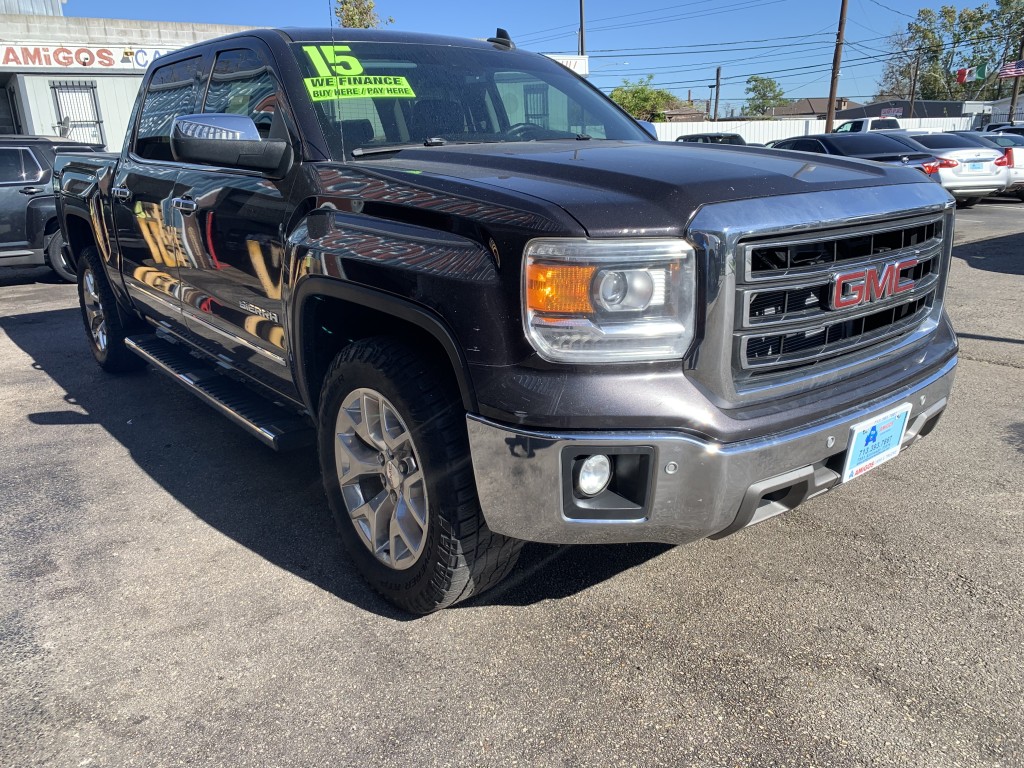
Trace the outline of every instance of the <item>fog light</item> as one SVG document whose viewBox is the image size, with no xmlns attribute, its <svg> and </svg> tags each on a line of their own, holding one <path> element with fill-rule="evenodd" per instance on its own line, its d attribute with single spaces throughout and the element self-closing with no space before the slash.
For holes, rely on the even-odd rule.
<svg viewBox="0 0 1024 768">
<path fill-rule="evenodd" d="M 579 494 L 588 497 L 593 497 L 605 490 L 609 485 L 612 474 L 611 461 L 607 455 L 597 454 L 588 457 L 577 464 L 575 487 Z"/>
</svg>

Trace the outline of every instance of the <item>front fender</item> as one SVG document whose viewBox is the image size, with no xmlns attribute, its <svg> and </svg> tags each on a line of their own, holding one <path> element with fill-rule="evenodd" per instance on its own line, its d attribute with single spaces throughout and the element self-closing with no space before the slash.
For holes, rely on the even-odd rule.
<svg viewBox="0 0 1024 768">
<path fill-rule="evenodd" d="M 439 316 L 405 299 L 366 287 L 328 277 L 312 275 L 300 278 L 292 294 L 289 313 L 290 347 L 293 351 L 295 384 L 303 400 L 312 413 L 316 410 L 315 393 L 317 384 L 311 377 L 313 354 L 314 350 L 302 340 L 310 338 L 308 330 L 303 328 L 303 318 L 308 316 L 306 310 L 308 301 L 322 297 L 337 299 L 352 305 L 387 314 L 428 333 L 444 349 L 458 386 L 463 406 L 467 411 L 476 412 L 477 404 L 464 355 L 451 329 Z"/>
</svg>

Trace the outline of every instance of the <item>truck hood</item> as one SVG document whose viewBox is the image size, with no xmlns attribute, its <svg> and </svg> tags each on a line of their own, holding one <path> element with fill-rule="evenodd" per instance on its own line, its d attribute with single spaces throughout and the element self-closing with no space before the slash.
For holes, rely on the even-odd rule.
<svg viewBox="0 0 1024 768">
<path fill-rule="evenodd" d="M 686 224 L 702 205 L 745 199 L 770 197 L 828 190 L 923 182 L 925 177 L 918 170 L 883 166 L 863 161 L 750 147 L 607 141 L 568 141 L 459 145 L 408 149 L 386 159 L 360 160 L 360 169 L 409 184 L 409 174 L 416 174 L 415 186 L 432 187 L 431 179 L 462 180 L 471 185 L 484 185 L 545 200 L 566 210 L 593 238 L 634 234 L 675 236 L 684 233 Z"/>
</svg>

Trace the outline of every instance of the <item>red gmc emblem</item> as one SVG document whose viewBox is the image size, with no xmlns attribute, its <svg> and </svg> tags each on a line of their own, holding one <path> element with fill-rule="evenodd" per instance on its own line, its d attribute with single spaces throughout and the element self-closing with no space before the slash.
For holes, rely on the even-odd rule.
<svg viewBox="0 0 1024 768">
<path fill-rule="evenodd" d="M 900 280 L 901 272 L 917 265 L 918 259 L 909 259 L 898 262 L 893 262 L 874 268 L 834 275 L 830 301 L 831 308 L 837 310 L 846 309 L 874 302 L 912 290 L 916 283 L 912 280 Z"/>
</svg>

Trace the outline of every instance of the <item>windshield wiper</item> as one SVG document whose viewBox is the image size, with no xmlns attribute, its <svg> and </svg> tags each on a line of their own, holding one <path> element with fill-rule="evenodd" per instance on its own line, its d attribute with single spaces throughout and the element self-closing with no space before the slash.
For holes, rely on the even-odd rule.
<svg viewBox="0 0 1024 768">
<path fill-rule="evenodd" d="M 448 143 L 445 139 L 436 137 L 426 139 L 420 143 L 414 143 L 381 147 L 357 148 L 350 151 L 353 157 L 400 152 L 407 149 L 413 149 L 423 147 L 443 146 Z"/>
</svg>

